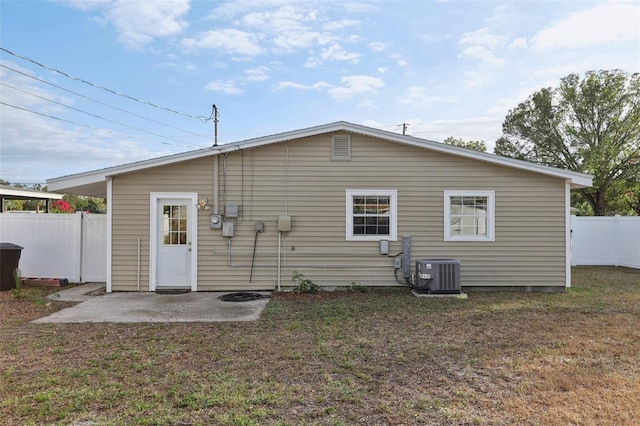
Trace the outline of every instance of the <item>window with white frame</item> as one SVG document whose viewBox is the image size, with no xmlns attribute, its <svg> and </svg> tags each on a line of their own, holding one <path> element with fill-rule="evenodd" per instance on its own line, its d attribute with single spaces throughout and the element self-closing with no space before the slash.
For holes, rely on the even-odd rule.
<svg viewBox="0 0 640 426">
<path fill-rule="evenodd" d="M 364 190 L 348 189 L 346 192 L 346 239 L 349 241 L 377 241 L 384 240 L 397 241 L 397 190 Z"/>
<path fill-rule="evenodd" d="M 444 191 L 444 241 L 495 241 L 495 191 Z"/>
</svg>

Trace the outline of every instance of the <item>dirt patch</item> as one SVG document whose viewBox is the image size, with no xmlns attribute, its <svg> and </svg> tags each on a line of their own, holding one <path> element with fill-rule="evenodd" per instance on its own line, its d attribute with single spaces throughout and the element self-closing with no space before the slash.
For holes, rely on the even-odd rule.
<svg viewBox="0 0 640 426">
<path fill-rule="evenodd" d="M 69 302 L 53 301 L 46 298 L 47 295 L 60 291 L 60 287 L 38 287 L 26 286 L 20 291 L 12 290 L 0 292 L 0 325 L 11 324 L 22 324 L 50 314 L 66 307 L 73 306 L 75 302 Z"/>
</svg>

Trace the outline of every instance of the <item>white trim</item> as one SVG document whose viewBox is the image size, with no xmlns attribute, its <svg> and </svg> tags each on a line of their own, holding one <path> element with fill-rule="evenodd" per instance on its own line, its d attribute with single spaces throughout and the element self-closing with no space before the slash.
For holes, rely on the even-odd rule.
<svg viewBox="0 0 640 426">
<path fill-rule="evenodd" d="M 495 191 L 459 190 L 444 190 L 444 241 L 481 241 L 490 242 L 495 241 Z M 487 197 L 487 231 L 486 235 L 451 235 L 451 224 L 450 197 L 470 196 Z"/>
<path fill-rule="evenodd" d="M 8 187 L 4 185 L 0 185 L 0 196 L 18 197 L 22 197 L 27 198 L 31 197 L 35 198 L 42 199 L 58 200 L 63 198 L 64 194 L 60 194 L 49 192 L 45 192 L 41 191 L 18 188 Z"/>
<path fill-rule="evenodd" d="M 113 183 L 111 178 L 107 178 L 107 183 L 107 225 L 106 239 L 107 249 L 106 253 L 107 257 L 106 262 L 106 292 L 111 294 L 112 290 L 112 222 L 113 188 Z"/>
<path fill-rule="evenodd" d="M 572 257 L 571 240 L 572 236 L 571 233 L 572 225 L 571 206 L 570 195 L 571 185 L 568 179 L 565 183 L 565 255 L 565 268 L 566 272 L 565 283 L 566 288 L 570 288 L 572 279 L 571 272 Z"/>
<path fill-rule="evenodd" d="M 586 174 L 547 166 L 467 149 L 446 144 L 346 122 L 340 121 L 323 125 L 237 142 L 224 144 L 213 147 L 112 167 L 104 169 L 51 179 L 47 180 L 48 188 L 53 191 L 59 190 L 84 195 L 103 196 L 106 177 L 142 170 L 189 160 L 288 141 L 294 139 L 316 136 L 322 134 L 341 132 L 349 132 L 381 139 L 489 163 L 533 172 L 569 180 L 573 188 L 588 187 L 592 186 L 593 176 Z"/>
<path fill-rule="evenodd" d="M 190 204 L 189 207 L 189 233 L 191 245 L 191 256 L 190 285 L 191 291 L 197 291 L 197 272 L 198 222 L 197 210 L 196 206 L 198 199 L 198 193 L 160 192 L 150 192 L 150 249 L 149 272 L 149 291 L 152 292 L 156 290 L 157 271 L 157 228 L 158 224 L 157 217 L 158 200 L 163 199 L 188 199 Z"/>
<path fill-rule="evenodd" d="M 348 189 L 345 191 L 346 195 L 345 210 L 346 216 L 345 220 L 346 224 L 346 241 L 378 241 L 382 240 L 397 241 L 397 225 L 398 221 L 397 214 L 397 190 L 383 189 Z M 390 208 L 389 235 L 380 235 L 362 236 L 353 234 L 353 197 L 358 195 L 373 196 L 377 195 L 390 197 Z"/>
</svg>

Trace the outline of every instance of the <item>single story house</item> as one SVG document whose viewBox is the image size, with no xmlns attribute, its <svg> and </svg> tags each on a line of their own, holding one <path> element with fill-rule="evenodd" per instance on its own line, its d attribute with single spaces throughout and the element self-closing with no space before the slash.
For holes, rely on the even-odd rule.
<svg viewBox="0 0 640 426">
<path fill-rule="evenodd" d="M 591 186 L 593 176 L 488 154 L 346 122 L 338 122 L 47 180 L 50 190 L 108 198 L 107 291 L 154 291 L 166 288 L 187 288 L 193 291 L 267 290 L 295 285 L 291 277 L 297 272 L 320 286 L 335 287 L 352 285 L 389 286 L 405 284 L 417 259 L 460 259 L 462 287 L 518 288 L 562 291 L 571 284 L 570 189 Z"/>
</svg>

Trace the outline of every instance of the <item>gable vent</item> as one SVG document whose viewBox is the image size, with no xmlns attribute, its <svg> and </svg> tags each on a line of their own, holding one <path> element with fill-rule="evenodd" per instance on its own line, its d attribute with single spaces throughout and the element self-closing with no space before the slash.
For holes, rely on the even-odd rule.
<svg viewBox="0 0 640 426">
<path fill-rule="evenodd" d="M 331 152 L 331 160 L 351 160 L 351 139 L 350 135 L 343 134 L 345 135 L 332 135 Z"/>
</svg>

